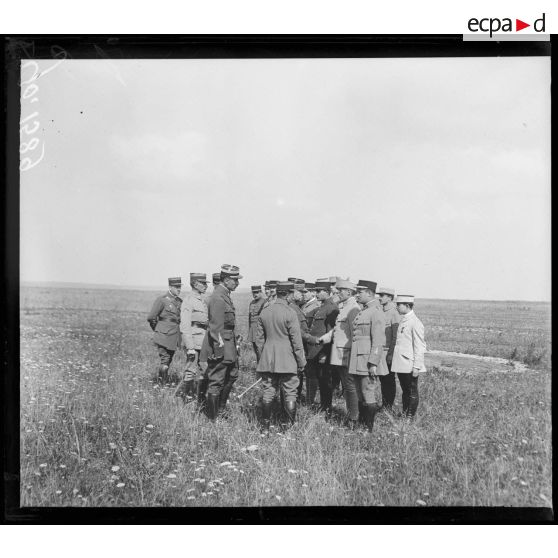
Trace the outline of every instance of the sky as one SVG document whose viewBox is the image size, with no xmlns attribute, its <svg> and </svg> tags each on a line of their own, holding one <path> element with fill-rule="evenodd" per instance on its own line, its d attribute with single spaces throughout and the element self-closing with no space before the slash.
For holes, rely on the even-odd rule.
<svg viewBox="0 0 558 558">
<path fill-rule="evenodd" d="M 330 275 L 371 280 L 415 297 L 493 300 L 550 300 L 550 58 L 540 57 L 487 58 L 194 60 L 89 60 L 37 61 L 41 74 L 22 101 L 22 120 L 34 112 L 39 125 L 34 134 L 45 157 L 34 167 L 20 173 L 20 280 L 166 287 L 167 277 L 181 276 L 187 284 L 189 272 L 215 272 L 225 263 L 240 266 L 243 287 L 296 275 L 309 281 Z M 33 76 L 35 66 L 22 68 L 23 82 Z"/>
</svg>

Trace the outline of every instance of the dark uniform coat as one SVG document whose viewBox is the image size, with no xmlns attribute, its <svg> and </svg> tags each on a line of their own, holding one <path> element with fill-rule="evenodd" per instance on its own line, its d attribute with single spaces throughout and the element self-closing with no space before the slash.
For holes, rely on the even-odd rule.
<svg viewBox="0 0 558 558">
<path fill-rule="evenodd" d="M 297 316 L 299 323 L 303 345 L 305 352 L 306 352 L 308 346 L 317 344 L 317 338 L 310 334 L 308 326 L 306 317 L 302 311 L 297 303 L 293 301 L 293 302 L 288 303 L 288 306 L 293 309 Z"/>
<path fill-rule="evenodd" d="M 223 358 L 223 363 L 235 363 L 238 358 L 235 335 L 235 308 L 231 299 L 229 290 L 223 285 L 217 285 L 208 301 L 208 313 L 209 323 L 206 335 L 204 339 L 200 356 L 200 361 L 203 362 L 212 358 L 218 359 Z M 221 339 L 224 345 L 222 347 L 218 346 Z"/>
<path fill-rule="evenodd" d="M 263 372 L 297 374 L 297 369 L 302 368 L 306 365 L 299 321 L 297 315 L 284 299 L 278 298 L 275 303 L 263 309 L 258 318 L 256 332 L 256 343 L 261 353 L 261 357 L 257 366 L 257 372 Z"/>
<path fill-rule="evenodd" d="M 351 330 L 352 334 L 351 352 L 349 362 L 349 373 L 359 375 L 368 375 L 368 364 L 377 366 L 375 375 L 380 376 L 387 375 L 389 372 L 385 358 L 384 348 L 385 342 L 385 320 L 384 313 L 378 300 L 371 300 L 356 316 L 352 324 Z"/>
<path fill-rule="evenodd" d="M 321 303 L 317 298 L 313 298 L 313 299 L 307 302 L 302 305 L 301 309 L 305 316 L 307 320 L 308 326 L 310 329 L 312 326 L 312 322 L 313 316 L 316 310 L 320 307 Z"/>
<path fill-rule="evenodd" d="M 334 328 L 337 315 L 339 311 L 337 306 L 331 297 L 322 302 L 320 306 L 313 311 L 310 334 L 318 338 L 327 333 Z M 319 345 L 312 345 L 308 347 L 308 360 L 321 360 L 321 357 L 329 358 L 329 346 Z"/>
<path fill-rule="evenodd" d="M 180 333 L 179 329 L 180 323 L 180 315 L 182 300 L 181 298 L 173 295 L 170 291 L 156 298 L 147 319 L 154 331 L 153 339 L 155 343 L 164 347 L 174 352 L 180 344 Z"/>
<path fill-rule="evenodd" d="M 258 299 L 254 299 L 250 302 L 249 309 L 249 329 L 247 339 L 248 342 L 255 342 L 256 338 L 255 332 L 256 328 L 257 319 L 263 308 L 266 302 L 266 298 L 260 298 Z"/>
<path fill-rule="evenodd" d="M 391 361 L 396 343 L 397 336 L 397 332 L 401 318 L 399 312 L 397 311 L 395 303 L 390 301 L 383 306 L 385 321 L 385 330 L 386 340 L 385 347 L 387 350 L 387 356 L 388 361 Z"/>
</svg>

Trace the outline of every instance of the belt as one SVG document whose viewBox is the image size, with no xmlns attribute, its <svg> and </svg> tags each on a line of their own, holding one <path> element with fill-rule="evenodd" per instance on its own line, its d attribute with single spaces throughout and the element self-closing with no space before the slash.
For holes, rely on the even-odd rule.
<svg viewBox="0 0 558 558">
<path fill-rule="evenodd" d="M 166 321 L 178 324 L 180 323 L 180 321 L 173 318 L 160 318 L 159 321 Z"/>
<path fill-rule="evenodd" d="M 224 330 L 227 330 L 234 331 L 234 326 L 229 326 L 225 325 L 224 328 Z"/>
<path fill-rule="evenodd" d="M 194 322 L 191 322 L 191 325 L 194 326 L 198 327 L 202 329 L 206 329 L 208 328 L 208 324 L 199 322 L 192 321 Z"/>
</svg>

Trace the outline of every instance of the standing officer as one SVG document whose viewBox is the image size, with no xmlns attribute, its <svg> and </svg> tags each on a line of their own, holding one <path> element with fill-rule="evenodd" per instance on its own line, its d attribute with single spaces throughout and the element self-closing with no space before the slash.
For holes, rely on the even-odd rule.
<svg viewBox="0 0 558 558">
<path fill-rule="evenodd" d="M 219 272 L 217 272 L 212 274 L 212 283 L 214 288 L 220 284 L 221 284 L 221 273 Z"/>
<path fill-rule="evenodd" d="M 264 308 L 258 318 L 256 335 L 257 343 L 260 348 L 261 357 L 256 370 L 261 374 L 263 388 L 262 425 L 264 432 L 269 432 L 272 404 L 279 388 L 283 396 L 284 408 L 291 424 L 296 421 L 296 402 L 299 379 L 297 373 L 304 369 L 306 362 L 300 328 L 299 321 L 295 312 L 287 303 L 286 298 L 288 293 L 293 288 L 293 284 L 288 282 L 278 282 L 277 287 L 277 298 L 275 303 Z"/>
<path fill-rule="evenodd" d="M 356 285 L 350 281 L 341 279 L 336 282 L 339 300 L 339 310 L 334 328 L 319 339 L 323 343 L 331 343 L 330 363 L 337 368 L 342 384 L 347 410 L 347 425 L 352 429 L 356 426 L 358 419 L 358 400 L 355 386 L 352 376 L 348 374 L 348 369 L 352 338 L 352 327 L 353 321 L 360 308 L 355 298 Z"/>
<path fill-rule="evenodd" d="M 376 414 L 380 408 L 375 399 L 375 386 L 376 376 L 382 376 L 388 373 L 384 352 L 385 338 L 385 323 L 384 314 L 379 301 L 375 299 L 376 283 L 372 281 L 360 280 L 357 285 L 358 292 L 357 298 L 362 308 L 353 321 L 351 353 L 349 364 L 349 373 L 353 378 L 358 398 L 360 418 L 368 428 L 368 430 L 372 431 Z"/>
<path fill-rule="evenodd" d="M 402 396 L 403 416 L 414 417 L 419 403 L 418 380 L 419 374 L 426 371 L 424 363 L 424 355 L 426 348 L 424 333 L 424 326 L 414 312 L 414 295 L 399 295 L 396 300 L 397 309 L 402 318 L 399 324 L 392 362 L 392 371 L 397 373 L 402 390 Z"/>
<path fill-rule="evenodd" d="M 270 280 L 266 281 L 267 287 L 266 292 L 267 298 L 264 304 L 264 308 L 270 305 L 274 304 L 277 297 L 277 288 L 278 280 Z"/>
<path fill-rule="evenodd" d="M 316 383 L 319 387 L 320 395 L 320 411 L 325 412 L 328 418 L 331 414 L 333 389 L 328 347 L 321 345 L 310 345 L 308 349 L 306 373 L 307 381 L 307 401 L 309 405 L 313 404 L 316 392 Z M 337 306 L 333 301 L 330 294 L 331 284 L 328 279 L 318 279 L 316 283 L 317 299 L 320 305 L 314 310 L 311 321 L 310 334 L 318 338 L 326 334 L 334 328 L 337 315 L 339 311 Z"/>
<path fill-rule="evenodd" d="M 237 266 L 225 264 L 221 268 L 221 284 L 217 285 L 208 302 L 208 313 L 209 325 L 206 334 L 207 343 L 203 342 L 207 352 L 207 360 L 208 364 L 207 373 L 208 380 L 207 399 L 207 415 L 210 420 L 215 420 L 220 411 L 224 410 L 231 390 L 238 376 L 237 360 L 238 356 L 235 333 L 236 318 L 235 309 L 230 295 L 238 287 L 239 281 L 242 277 Z"/>
<path fill-rule="evenodd" d="M 391 371 L 391 367 L 399 323 L 401 318 L 393 301 L 395 293 L 394 289 L 385 287 L 381 287 L 378 291 L 380 303 L 382 304 L 385 318 L 385 328 L 386 342 L 384 349 L 387 365 L 390 372 L 386 375 L 380 377 L 383 407 L 388 411 L 392 412 L 396 394 L 395 373 Z"/>
<path fill-rule="evenodd" d="M 300 307 L 303 297 L 302 292 L 305 284 L 304 280 L 289 278 L 287 282 L 292 285 L 286 299 L 289 306 L 294 311 L 298 318 L 303 344 L 304 353 L 306 354 L 309 345 L 314 345 L 318 344 L 318 339 L 310 334 L 306 318 Z M 304 383 L 304 370 L 299 371 L 299 383 L 297 393 L 297 400 L 302 401 L 302 391 Z M 306 398 L 308 401 L 308 392 Z M 312 402 L 306 402 L 310 405 Z M 315 397 L 315 389 L 313 394 Z"/>
<path fill-rule="evenodd" d="M 158 368 L 158 381 L 163 384 L 169 382 L 169 376 L 168 371 L 175 352 L 180 342 L 179 326 L 180 322 L 180 312 L 182 300 L 179 296 L 181 289 L 182 282 L 180 277 L 173 277 L 168 279 L 169 288 L 168 292 L 161 296 L 157 297 L 147 318 L 147 320 L 154 331 L 153 341 L 157 346 L 160 359 L 160 364 Z"/>
<path fill-rule="evenodd" d="M 207 304 L 203 296 L 207 289 L 206 273 L 190 273 L 191 292 L 187 293 L 183 300 L 181 314 L 180 329 L 182 336 L 182 346 L 187 355 L 187 363 L 182 382 L 176 392 L 185 400 L 198 393 L 199 382 L 204 382 L 205 366 L 200 366 L 200 353 L 208 324 L 208 315 Z"/>
<path fill-rule="evenodd" d="M 316 295 L 316 284 L 307 282 L 303 291 L 304 299 L 301 308 L 306 317 L 309 327 L 311 327 L 311 320 L 313 315 L 315 311 L 321 304 Z"/>
<path fill-rule="evenodd" d="M 260 285 L 251 287 L 253 299 L 249 305 L 249 311 L 248 315 L 249 319 L 249 328 L 247 341 L 252 343 L 252 346 L 258 362 L 260 358 L 259 350 L 255 341 L 256 340 L 255 333 L 257 319 L 266 301 Z"/>
</svg>

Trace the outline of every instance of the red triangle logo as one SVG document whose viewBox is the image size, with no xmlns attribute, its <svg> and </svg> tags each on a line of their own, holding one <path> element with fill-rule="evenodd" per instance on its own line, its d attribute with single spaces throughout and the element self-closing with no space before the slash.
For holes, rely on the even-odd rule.
<svg viewBox="0 0 558 558">
<path fill-rule="evenodd" d="M 518 19 L 516 19 L 516 31 L 520 31 L 526 28 L 526 27 L 530 27 L 530 24 L 528 24 Z"/>
</svg>

